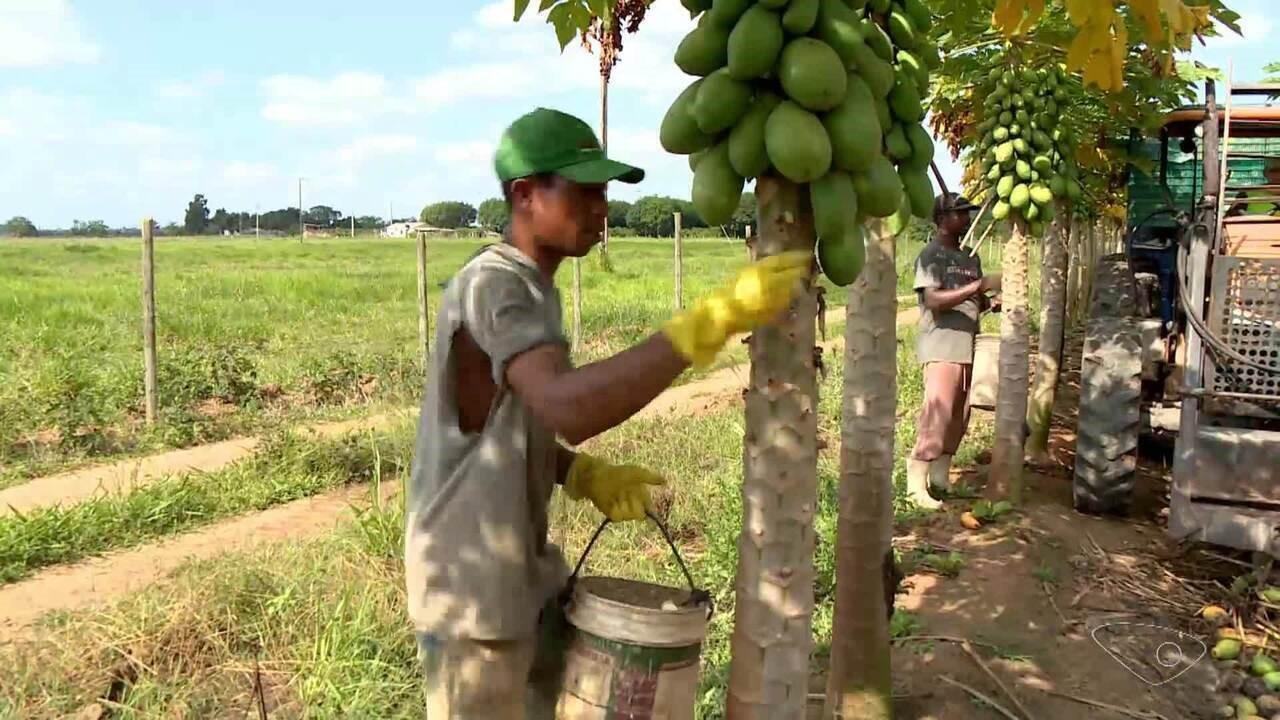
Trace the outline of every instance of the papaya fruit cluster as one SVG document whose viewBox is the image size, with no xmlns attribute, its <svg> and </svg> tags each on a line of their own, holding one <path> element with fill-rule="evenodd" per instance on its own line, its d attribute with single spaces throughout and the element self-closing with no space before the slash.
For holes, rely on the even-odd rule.
<svg viewBox="0 0 1280 720">
<path fill-rule="evenodd" d="M 819 263 L 831 282 L 846 286 L 859 275 L 865 255 L 864 220 L 911 213 L 926 218 L 932 213 L 933 191 L 927 172 L 934 154 L 933 142 L 921 124 L 925 114 L 922 100 L 929 90 L 929 72 L 939 64 L 937 48 L 928 38 L 932 18 L 922 0 L 680 0 L 698 22 L 677 48 L 674 61 L 683 72 L 697 78 L 674 100 L 661 123 L 660 140 L 667 152 L 688 155 L 693 175 L 692 202 L 706 223 L 725 224 L 736 211 L 746 180 L 774 173 L 807 188 L 813 211 Z"/>
<path fill-rule="evenodd" d="M 1069 128 L 1058 123 L 1069 96 L 1067 92 L 1068 77 L 1062 67 L 1049 68 L 994 69 L 980 90 L 986 94 L 982 104 L 984 120 L 976 127 L 981 138 L 979 149 L 987 198 L 993 192 L 992 218 L 998 221 L 1011 218 L 1024 221 L 1033 235 L 1040 236 L 1055 214 L 1055 200 L 1059 198 L 1080 199 L 1082 192 L 1073 153 L 1075 142 Z"/>
</svg>

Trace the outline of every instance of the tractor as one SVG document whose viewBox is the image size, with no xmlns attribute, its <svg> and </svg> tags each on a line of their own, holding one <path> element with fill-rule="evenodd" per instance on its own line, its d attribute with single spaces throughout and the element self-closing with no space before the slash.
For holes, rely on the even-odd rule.
<svg viewBox="0 0 1280 720">
<path fill-rule="evenodd" d="M 1280 85 L 1238 85 L 1227 88 L 1225 108 L 1219 106 L 1214 81 L 1205 82 L 1205 105 L 1180 108 L 1167 115 L 1157 138 L 1133 139 L 1140 152 L 1147 152 L 1153 172 L 1129 166 L 1129 220 L 1121 252 L 1101 257 L 1096 268 L 1085 324 L 1073 494 L 1075 509 L 1092 514 L 1125 514 L 1133 497 L 1140 438 L 1170 438 L 1173 452 L 1168 534 L 1173 540 L 1199 542 L 1253 552 L 1255 560 L 1280 557 L 1280 183 L 1280 107 L 1239 103 L 1237 99 L 1280 96 Z"/>
</svg>

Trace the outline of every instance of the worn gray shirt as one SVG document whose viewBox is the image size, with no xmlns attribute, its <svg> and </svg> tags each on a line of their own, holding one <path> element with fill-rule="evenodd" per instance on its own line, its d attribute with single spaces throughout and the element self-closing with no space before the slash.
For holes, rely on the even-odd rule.
<svg viewBox="0 0 1280 720">
<path fill-rule="evenodd" d="M 948 310 L 932 311 L 924 307 L 924 289 L 950 290 L 970 283 L 983 276 L 980 260 L 966 251 L 942 246 L 935 238 L 924 247 L 916 261 L 914 285 L 921 311 L 917 341 L 917 354 L 919 363 L 938 362 L 972 364 L 974 349 L 974 340 L 979 328 L 980 304 L 976 295 Z"/>
<path fill-rule="evenodd" d="M 459 271 L 446 288 L 439 307 L 431 368 L 422 408 L 406 508 L 405 566 L 409 612 L 417 630 L 450 637 L 487 640 L 527 637 L 535 631 L 539 610 L 567 579 L 567 569 L 559 549 L 547 541 L 547 506 L 557 478 L 558 442 L 506 384 L 506 365 L 517 354 L 547 343 L 564 343 L 559 292 L 530 259 L 510 245 L 496 243 L 478 254 Z M 478 434 L 461 431 L 454 387 L 453 335 L 463 325 L 491 359 L 497 393 L 483 428 Z"/>
</svg>

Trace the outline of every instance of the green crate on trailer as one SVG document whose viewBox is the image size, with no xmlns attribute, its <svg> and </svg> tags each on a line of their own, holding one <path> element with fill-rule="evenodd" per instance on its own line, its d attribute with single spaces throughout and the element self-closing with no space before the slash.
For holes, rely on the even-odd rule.
<svg viewBox="0 0 1280 720">
<path fill-rule="evenodd" d="M 1128 207 L 1130 226 L 1139 223 L 1167 204 L 1159 179 L 1160 143 L 1158 139 L 1146 139 L 1133 148 L 1135 153 L 1149 158 L 1153 163 L 1152 173 L 1148 174 L 1134 167 L 1130 173 Z M 1184 153 L 1178 149 L 1176 141 L 1170 140 L 1166 183 L 1175 208 L 1190 212 L 1204 191 L 1203 161 L 1198 140 L 1196 153 Z M 1280 157 L 1280 138 L 1233 138 L 1230 142 L 1231 154 L 1228 158 L 1228 185 L 1260 185 L 1266 183 L 1263 171 L 1264 159 L 1252 155 L 1264 155 Z M 1172 216 L 1163 216 L 1152 222 L 1173 224 Z M 1236 153 L 1249 155 L 1249 157 L 1231 157 Z"/>
</svg>

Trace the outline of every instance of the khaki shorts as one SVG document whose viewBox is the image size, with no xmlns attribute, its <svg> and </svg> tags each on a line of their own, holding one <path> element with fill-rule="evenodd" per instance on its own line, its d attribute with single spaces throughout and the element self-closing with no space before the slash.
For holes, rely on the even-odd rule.
<svg viewBox="0 0 1280 720">
<path fill-rule="evenodd" d="M 541 617 L 537 634 L 524 639 L 485 641 L 417 634 L 418 652 L 424 675 L 427 720 L 552 720 L 560 691 L 568 626 L 559 606 L 548 606 Z"/>
</svg>

